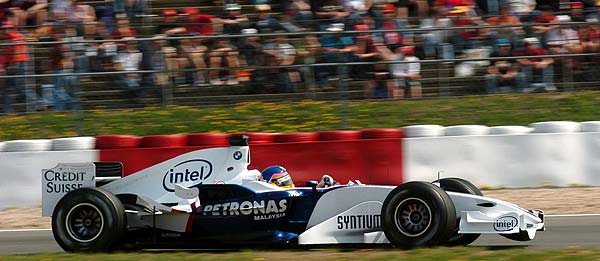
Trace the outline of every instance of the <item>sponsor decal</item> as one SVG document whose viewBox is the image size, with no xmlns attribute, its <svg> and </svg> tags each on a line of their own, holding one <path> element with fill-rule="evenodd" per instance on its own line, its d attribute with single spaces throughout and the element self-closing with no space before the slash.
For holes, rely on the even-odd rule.
<svg viewBox="0 0 600 261">
<path fill-rule="evenodd" d="M 266 220 L 279 218 L 285 216 L 285 212 L 287 209 L 287 199 L 282 199 L 278 201 L 274 200 L 270 200 L 234 202 L 229 202 L 218 204 L 212 204 L 203 206 L 202 211 L 202 215 L 219 216 L 253 216 L 253 220 Z"/>
<path fill-rule="evenodd" d="M 211 176 L 213 169 L 211 162 L 201 159 L 195 159 L 179 163 L 174 166 L 168 170 L 163 178 L 163 188 L 167 191 L 174 192 L 175 184 L 180 184 L 185 187 L 195 186 L 193 185 L 201 184 Z"/>
<path fill-rule="evenodd" d="M 293 191 L 288 191 L 289 197 L 300 197 L 301 195 L 298 191 L 292 190 Z"/>
<path fill-rule="evenodd" d="M 50 169 L 44 172 L 43 177 L 45 180 L 45 189 L 47 193 L 67 193 L 74 190 L 82 187 L 86 171 L 67 171 L 61 172 Z"/>
<path fill-rule="evenodd" d="M 510 216 L 503 216 L 505 217 L 500 217 L 496 219 L 493 226 L 496 231 L 500 232 L 504 232 L 513 230 L 514 228 L 518 226 L 518 219 L 514 217 Z"/>
<path fill-rule="evenodd" d="M 370 229 L 381 228 L 381 215 L 337 215 L 337 230 L 353 230 Z"/>
<path fill-rule="evenodd" d="M 242 152 L 238 151 L 236 151 L 235 153 L 234 151 L 233 157 L 235 160 L 239 160 L 241 159 L 243 155 L 242 156 Z"/>
</svg>

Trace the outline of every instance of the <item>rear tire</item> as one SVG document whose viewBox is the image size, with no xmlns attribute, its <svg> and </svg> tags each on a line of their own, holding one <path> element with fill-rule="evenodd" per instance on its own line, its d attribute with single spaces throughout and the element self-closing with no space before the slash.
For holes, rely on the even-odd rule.
<svg viewBox="0 0 600 261">
<path fill-rule="evenodd" d="M 64 196 L 57 204 L 54 210 L 52 218 L 52 229 L 54 237 L 57 242 L 65 251 L 72 252 L 89 252 L 108 251 L 112 250 L 116 243 L 121 239 L 125 229 L 126 223 L 125 209 L 117 197 L 105 190 L 98 188 L 82 188 L 73 191 Z"/>
<path fill-rule="evenodd" d="M 446 191 L 462 193 L 474 195 L 483 196 L 483 193 L 475 185 L 468 181 L 463 179 L 457 178 L 445 178 L 440 180 L 440 187 Z M 446 245 L 451 246 L 465 246 L 471 244 L 481 236 L 481 234 L 459 234 L 458 232 L 459 228 L 458 225 L 460 221 L 460 217 L 455 224 L 457 224 L 453 234 L 446 243 Z"/>
<path fill-rule="evenodd" d="M 454 205 L 447 193 L 440 188 L 432 184 L 423 182 L 409 182 L 399 186 L 390 192 L 383 203 L 381 216 L 384 232 L 387 238 L 394 246 L 407 248 L 409 247 L 430 246 L 445 242 L 454 231 L 456 216 Z"/>
</svg>

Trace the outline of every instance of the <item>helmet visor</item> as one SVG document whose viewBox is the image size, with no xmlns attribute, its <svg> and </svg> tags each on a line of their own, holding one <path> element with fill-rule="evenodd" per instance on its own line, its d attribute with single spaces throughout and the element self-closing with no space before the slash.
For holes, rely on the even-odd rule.
<svg viewBox="0 0 600 261">
<path fill-rule="evenodd" d="M 281 187 L 289 188 L 294 187 L 293 181 L 288 173 L 277 173 L 279 174 L 274 174 L 269 182 L 270 183 L 275 185 Z"/>
</svg>

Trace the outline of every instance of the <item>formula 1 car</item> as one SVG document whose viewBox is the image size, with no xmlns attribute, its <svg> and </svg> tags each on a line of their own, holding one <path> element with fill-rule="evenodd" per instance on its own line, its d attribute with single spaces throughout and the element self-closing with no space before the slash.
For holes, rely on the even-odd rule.
<svg viewBox="0 0 600 261">
<path fill-rule="evenodd" d="M 442 245 L 467 245 L 476 240 L 480 234 L 499 234 L 510 239 L 522 241 L 533 239 L 537 231 L 544 230 L 544 216 L 541 210 L 526 210 L 511 203 L 482 196 L 480 190 L 468 181 L 456 178 L 439 179 L 435 182 L 409 182 L 396 186 L 363 185 L 358 181 L 322 188 L 314 181 L 307 182 L 307 186 L 285 189 L 259 180 L 260 171 L 246 169 L 250 162 L 249 147 L 245 136 L 230 137 L 230 147 L 202 149 L 184 154 L 121 178 L 122 167 L 121 163 L 62 163 L 51 169 L 42 169 L 43 189 L 43 216 L 52 216 L 52 231 L 57 242 L 65 251 L 110 251 L 126 246 L 153 246 L 173 248 L 181 244 L 198 248 L 207 248 L 225 244 L 241 244 L 248 245 L 281 243 L 306 245 L 327 244 L 390 244 L 397 247 L 408 247 Z"/>
</svg>

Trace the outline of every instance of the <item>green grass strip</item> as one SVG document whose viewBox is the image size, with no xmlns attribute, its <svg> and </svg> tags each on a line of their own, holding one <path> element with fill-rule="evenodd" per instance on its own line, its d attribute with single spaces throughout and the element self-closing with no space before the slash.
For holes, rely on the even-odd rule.
<svg viewBox="0 0 600 261">
<path fill-rule="evenodd" d="M 358 129 L 380 127 L 399 127 L 418 124 L 438 124 L 446 126 L 464 124 L 481 124 L 490 126 L 505 125 L 527 125 L 534 122 L 552 120 L 564 120 L 581 121 L 600 120 L 600 108 L 599 91 L 583 91 L 581 92 L 541 94 L 515 94 L 483 96 L 451 97 L 447 98 L 416 100 L 328 102 L 323 101 L 277 102 L 247 102 L 229 106 L 195 107 L 174 106 L 137 109 L 113 110 L 94 110 L 79 112 L 58 113 L 54 112 L 0 116 L 0 140 L 68 137 L 80 135 L 120 134 L 151 135 L 166 134 L 210 132 L 234 133 L 239 132 L 295 132 L 340 129 Z"/>
</svg>

